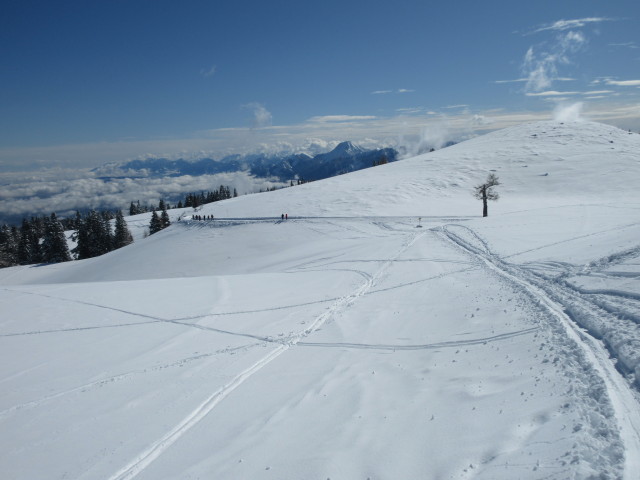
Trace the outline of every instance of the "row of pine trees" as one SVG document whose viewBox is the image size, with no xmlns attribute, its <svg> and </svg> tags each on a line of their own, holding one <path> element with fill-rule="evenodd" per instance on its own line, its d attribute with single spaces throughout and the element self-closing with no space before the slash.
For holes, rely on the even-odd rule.
<svg viewBox="0 0 640 480">
<path fill-rule="evenodd" d="M 20 227 L 4 225 L 0 228 L 0 268 L 18 265 L 25 265 L 41 263 L 57 263 L 69 261 L 73 259 L 84 259 L 94 257 L 122 247 L 134 241 L 121 211 L 116 212 L 113 231 L 111 225 L 112 213 L 92 210 L 84 215 L 78 212 L 72 221 L 65 221 L 65 225 L 72 225 L 75 230 L 73 237 L 77 244 L 73 250 L 69 250 L 63 224 L 53 212 L 50 216 L 36 217 L 24 219 Z"/>
<path fill-rule="evenodd" d="M 95 257 L 127 245 L 134 241 L 121 211 L 114 212 L 92 210 L 83 215 L 77 211 L 75 217 L 59 220 L 54 212 L 49 216 L 35 217 L 24 219 L 20 227 L 4 225 L 0 227 L 0 268 L 19 265 L 27 265 L 41 263 L 57 263 L 69 261 L 73 259 L 85 259 Z M 171 223 L 167 211 L 171 206 L 162 199 L 157 206 L 140 205 L 139 201 L 130 203 L 129 215 L 134 215 L 152 211 L 149 227 L 149 235 L 168 227 Z M 173 208 L 194 207 L 239 196 L 236 190 L 222 184 L 218 190 L 188 194 Z M 64 230 L 75 230 L 72 238 L 77 244 L 70 252 Z"/>
<path fill-rule="evenodd" d="M 186 208 L 191 207 L 196 208 L 202 205 L 236 197 L 239 195 L 234 187 L 232 194 L 231 187 L 222 185 L 218 189 L 211 191 L 196 193 L 189 193 L 184 198 L 179 200 L 178 203 L 173 206 L 161 199 L 158 205 L 141 205 L 139 200 L 135 202 L 130 202 L 129 213 L 130 216 L 153 211 L 162 211 L 166 209 L 177 208 Z"/>
</svg>

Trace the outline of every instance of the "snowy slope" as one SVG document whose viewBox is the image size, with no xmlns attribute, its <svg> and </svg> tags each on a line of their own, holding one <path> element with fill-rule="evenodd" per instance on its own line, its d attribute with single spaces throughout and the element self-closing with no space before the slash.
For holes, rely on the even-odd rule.
<svg viewBox="0 0 640 480">
<path fill-rule="evenodd" d="M 216 216 L 217 221 L 191 221 L 193 210 L 173 211 L 174 225 L 144 240 L 145 214 L 127 219 L 137 238 L 135 244 L 95 259 L 49 266 L 18 267 L 0 270 L 0 385 L 0 470 L 5 478 L 167 479 L 184 478 L 350 478 L 462 478 L 499 479 L 634 478 L 640 468 L 640 410 L 636 377 L 640 379 L 640 194 L 640 137 L 601 124 L 543 122 L 506 129 L 437 152 L 327 180 L 204 206 L 198 214 Z M 480 219 L 481 205 L 470 192 L 493 169 L 501 179 L 501 200 L 490 205 L 488 218 Z"/>
</svg>

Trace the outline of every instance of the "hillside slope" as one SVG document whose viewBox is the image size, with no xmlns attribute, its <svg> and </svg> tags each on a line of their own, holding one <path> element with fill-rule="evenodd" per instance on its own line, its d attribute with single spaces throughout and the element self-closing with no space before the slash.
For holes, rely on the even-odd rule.
<svg viewBox="0 0 640 480">
<path fill-rule="evenodd" d="M 196 213 L 216 216 L 214 221 L 193 221 L 193 209 L 173 210 L 173 226 L 142 240 L 148 214 L 128 218 L 138 238 L 135 244 L 94 259 L 48 266 L 18 267 L 0 270 L 0 383 L 0 469 L 7 478 L 149 479 L 446 478 L 503 479 L 634 478 L 640 467 L 640 283 L 640 137 L 601 124 L 543 122 L 506 129 L 437 152 L 306 185 L 206 205 Z M 481 218 L 481 205 L 470 192 L 493 169 L 501 179 L 501 200 L 490 205 L 489 218 Z"/>
</svg>

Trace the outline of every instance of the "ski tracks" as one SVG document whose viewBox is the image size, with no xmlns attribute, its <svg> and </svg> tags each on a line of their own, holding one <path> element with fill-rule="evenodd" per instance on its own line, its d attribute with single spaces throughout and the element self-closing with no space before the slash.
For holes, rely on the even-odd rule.
<svg viewBox="0 0 640 480">
<path fill-rule="evenodd" d="M 640 469 L 640 409 L 636 395 L 627 381 L 617 370 L 604 345 L 577 325 L 570 314 L 571 307 L 566 305 L 568 296 L 573 292 L 564 292 L 562 286 L 515 265 L 507 263 L 491 252 L 486 242 L 466 226 L 456 225 L 445 225 L 439 232 L 443 238 L 484 263 L 488 268 L 512 284 L 519 286 L 536 301 L 547 310 L 550 316 L 558 320 L 566 335 L 579 348 L 587 368 L 594 372 L 604 383 L 624 448 L 624 478 L 633 479 Z M 602 398 L 595 397 L 586 401 L 597 408 L 606 409 L 607 405 L 600 405 Z M 615 453 L 611 452 L 611 463 L 616 464 Z M 590 305 L 579 305 L 584 309 L 588 309 Z"/>
<path fill-rule="evenodd" d="M 289 349 L 317 330 L 331 318 L 366 294 L 385 273 L 395 260 L 414 244 L 419 239 L 429 231 L 425 231 L 417 234 L 411 234 L 409 239 L 397 250 L 393 256 L 383 262 L 373 275 L 367 275 L 364 282 L 349 294 L 338 299 L 323 313 L 315 318 L 313 322 L 303 330 L 296 334 L 287 338 L 286 342 L 279 344 L 264 357 L 237 375 L 227 383 L 214 392 L 162 437 L 152 443 L 131 461 L 111 476 L 108 480 L 127 480 L 135 477 L 144 470 L 205 417 L 222 401 L 252 376 L 261 370 Z"/>
<path fill-rule="evenodd" d="M 221 354 L 232 353 L 239 350 L 253 347 L 259 343 L 247 344 L 234 347 L 230 347 L 207 353 L 181 358 L 171 363 L 156 365 L 124 373 L 114 375 L 58 392 L 33 400 L 16 405 L 0 411 L 0 420 L 9 414 L 21 410 L 40 406 L 55 399 L 76 393 L 84 393 L 103 386 L 124 380 L 132 379 L 137 376 L 147 374 L 148 372 L 162 370 L 167 368 L 180 367 L 188 363 Z"/>
</svg>

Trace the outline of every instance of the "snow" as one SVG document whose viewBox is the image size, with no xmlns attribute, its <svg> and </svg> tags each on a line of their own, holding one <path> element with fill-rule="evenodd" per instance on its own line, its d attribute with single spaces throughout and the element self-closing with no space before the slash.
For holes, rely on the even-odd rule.
<svg viewBox="0 0 640 480">
<path fill-rule="evenodd" d="M 196 214 L 216 216 L 214 221 L 192 221 L 193 209 L 171 210 L 173 226 L 144 239 L 149 213 L 126 218 L 137 242 L 101 257 L 56 265 L 0 269 L 0 385 L 0 470 L 5 478 L 94 479 L 296 478 L 366 479 L 405 478 L 498 479 L 635 478 L 640 467 L 640 243 L 640 137 L 602 124 L 541 122 L 498 131 L 436 152 L 326 180 L 207 205 Z M 471 192 L 493 169 L 500 178 L 500 201 L 491 203 L 487 219 Z"/>
</svg>

